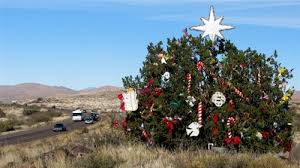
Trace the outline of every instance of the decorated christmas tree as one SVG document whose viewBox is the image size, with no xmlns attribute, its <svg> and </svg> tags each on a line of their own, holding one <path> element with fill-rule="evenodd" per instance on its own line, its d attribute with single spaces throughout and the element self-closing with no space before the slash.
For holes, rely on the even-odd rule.
<svg viewBox="0 0 300 168">
<path fill-rule="evenodd" d="M 193 27 L 190 29 L 204 31 L 201 37 L 194 37 L 185 30 L 183 36 L 178 39 L 168 39 L 164 48 L 162 42 L 148 45 L 148 54 L 140 71 L 140 75 L 135 78 L 131 76 L 123 78 L 124 87 L 129 90 L 118 97 L 122 100 L 121 111 L 126 112 L 127 116 L 123 123 L 124 130 L 129 137 L 140 139 L 149 145 L 156 145 L 169 148 L 182 147 L 196 147 L 205 148 L 209 145 L 238 150 L 248 150 L 265 152 L 269 151 L 290 150 L 292 139 L 292 116 L 288 105 L 294 89 L 289 89 L 287 80 L 292 78 L 291 72 L 276 61 L 277 54 L 275 50 L 273 55 L 268 57 L 251 49 L 239 50 L 233 43 L 224 39 L 220 31 L 233 28 L 221 24 L 222 18 L 216 19 L 212 8 L 208 19 L 202 19 L 205 25 Z M 209 39 L 204 37 L 208 35 Z"/>
</svg>

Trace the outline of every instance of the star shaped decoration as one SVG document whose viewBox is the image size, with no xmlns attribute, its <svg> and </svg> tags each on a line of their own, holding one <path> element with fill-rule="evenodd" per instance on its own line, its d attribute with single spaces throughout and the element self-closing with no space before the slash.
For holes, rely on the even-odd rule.
<svg viewBox="0 0 300 168">
<path fill-rule="evenodd" d="M 221 31 L 233 29 L 234 27 L 227 25 L 222 25 L 222 23 L 223 17 L 218 18 L 216 19 L 214 10 L 213 6 L 211 6 L 210 11 L 209 17 L 208 19 L 202 18 L 201 19 L 204 24 L 205 25 L 195 26 L 191 27 L 191 30 L 201 31 L 205 32 L 202 35 L 202 37 L 209 36 L 210 40 L 215 41 L 217 36 L 223 39 L 224 37 L 221 32 Z"/>
</svg>

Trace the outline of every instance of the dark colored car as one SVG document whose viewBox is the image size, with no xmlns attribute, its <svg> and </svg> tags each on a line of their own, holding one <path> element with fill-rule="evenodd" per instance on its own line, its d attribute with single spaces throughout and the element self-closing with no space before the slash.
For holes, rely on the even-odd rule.
<svg viewBox="0 0 300 168">
<path fill-rule="evenodd" d="M 55 124 L 52 130 L 55 132 L 66 131 L 67 130 L 65 125 L 61 123 L 56 123 L 58 124 Z"/>
<path fill-rule="evenodd" d="M 99 117 L 99 114 L 98 114 L 94 112 L 92 112 L 91 114 L 91 118 L 92 117 L 94 121 L 98 121 Z"/>
<path fill-rule="evenodd" d="M 85 124 L 93 124 L 94 123 L 94 119 L 91 117 L 86 117 L 85 120 Z"/>
</svg>

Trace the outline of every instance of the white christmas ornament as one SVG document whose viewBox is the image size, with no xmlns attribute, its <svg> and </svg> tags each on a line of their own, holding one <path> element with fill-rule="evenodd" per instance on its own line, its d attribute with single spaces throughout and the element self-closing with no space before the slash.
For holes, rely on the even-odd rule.
<svg viewBox="0 0 300 168">
<path fill-rule="evenodd" d="M 127 89 L 127 92 L 122 94 L 123 96 L 124 101 L 125 105 L 125 111 L 136 111 L 138 108 L 138 103 L 137 94 L 135 90 L 131 88 Z"/>
<path fill-rule="evenodd" d="M 170 78 L 170 73 L 169 72 L 165 72 L 162 76 L 162 80 L 165 82 L 168 82 Z"/>
<path fill-rule="evenodd" d="M 213 41 L 217 40 L 216 39 L 216 35 L 217 36 L 221 38 L 224 38 L 220 31 L 229 30 L 234 28 L 234 27 L 226 25 L 222 25 L 222 23 L 223 17 L 217 18 L 216 19 L 215 14 L 213 6 L 211 6 L 210 11 L 209 17 L 208 19 L 202 18 L 201 19 L 204 24 L 205 25 L 195 26 L 191 27 L 192 30 L 201 31 L 203 31 L 202 37 L 209 36 L 209 38 Z"/>
<path fill-rule="evenodd" d="M 226 99 L 223 93 L 219 92 L 215 92 L 212 96 L 212 98 L 211 99 L 214 104 L 218 107 L 220 107 L 225 103 Z"/>
<path fill-rule="evenodd" d="M 186 101 L 189 105 L 189 106 L 193 107 L 195 102 L 196 102 L 196 99 L 192 96 L 188 96 Z"/>
<path fill-rule="evenodd" d="M 262 137 L 262 134 L 259 132 L 257 132 L 256 135 L 256 137 L 260 139 L 261 141 Z"/>
<path fill-rule="evenodd" d="M 166 87 L 168 84 L 170 77 L 170 73 L 169 72 L 165 72 L 162 76 L 161 79 L 161 83 L 162 87 Z"/>
<path fill-rule="evenodd" d="M 162 65 L 163 64 L 167 64 L 166 60 L 163 54 L 161 52 L 158 56 L 161 60 Z"/>
<path fill-rule="evenodd" d="M 199 134 L 199 128 L 201 128 L 201 126 L 196 122 L 192 122 L 188 127 L 186 130 L 188 136 L 192 137 L 193 136 L 198 136 Z"/>
</svg>

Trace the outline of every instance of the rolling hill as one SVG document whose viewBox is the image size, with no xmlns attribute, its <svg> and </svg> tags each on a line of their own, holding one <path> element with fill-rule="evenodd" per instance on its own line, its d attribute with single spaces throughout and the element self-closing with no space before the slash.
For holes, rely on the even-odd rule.
<svg viewBox="0 0 300 168">
<path fill-rule="evenodd" d="M 91 94 L 99 92 L 108 91 L 115 91 L 120 90 L 120 88 L 112 86 L 105 86 L 97 88 L 90 88 L 77 91 L 66 87 L 60 86 L 50 86 L 37 83 L 21 83 L 23 84 L 11 85 L 0 85 L 0 101 L 5 101 L 20 100 L 31 99 L 41 97 L 50 97 L 63 96 L 77 94 Z"/>
</svg>

